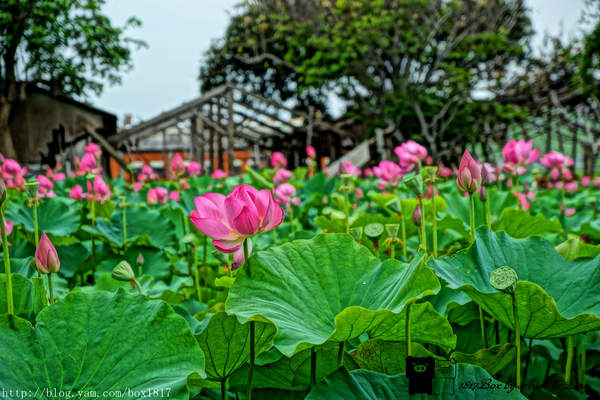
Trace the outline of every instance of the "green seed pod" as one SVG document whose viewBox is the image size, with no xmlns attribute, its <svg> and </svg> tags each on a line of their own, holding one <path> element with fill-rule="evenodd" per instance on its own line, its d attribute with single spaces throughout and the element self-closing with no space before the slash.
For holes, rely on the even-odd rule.
<svg viewBox="0 0 600 400">
<path fill-rule="evenodd" d="M 26 189 L 30 197 L 36 197 L 38 192 L 39 184 L 38 182 L 29 182 L 25 184 Z"/>
<path fill-rule="evenodd" d="M 350 233 L 356 241 L 360 242 L 362 238 L 363 232 L 363 227 L 355 227 L 350 229 Z"/>
<path fill-rule="evenodd" d="M 384 226 L 380 223 L 373 223 L 366 225 L 364 228 L 364 233 L 368 236 L 374 238 L 379 236 L 383 233 L 384 229 Z"/>
<path fill-rule="evenodd" d="M 187 233 L 183 238 L 184 245 L 185 244 L 193 244 L 195 241 L 195 235 L 191 233 Z"/>
<path fill-rule="evenodd" d="M 397 238 L 397 237 L 399 230 L 399 225 L 397 224 L 386 224 L 385 227 L 387 234 L 390 238 Z"/>
<path fill-rule="evenodd" d="M 122 261 L 112 270 L 112 278 L 119 281 L 123 281 L 128 282 L 132 281 L 135 277 L 134 273 L 130 265 L 127 261 Z"/>
<path fill-rule="evenodd" d="M 496 269 L 491 272 L 489 280 L 491 285 L 496 289 L 502 292 L 510 294 L 515 291 L 518 278 L 516 271 L 510 267 L 506 266 L 501 267 Z"/>
<path fill-rule="evenodd" d="M 401 205 L 399 199 L 396 197 L 386 203 L 385 206 L 389 208 L 391 210 L 397 213 L 400 213 L 402 209 L 401 210 Z"/>
<path fill-rule="evenodd" d="M 423 185 L 423 179 L 421 175 L 416 175 L 414 176 L 409 178 L 404 181 L 406 185 L 412 192 L 418 196 L 418 195 L 422 195 L 424 190 Z"/>
<path fill-rule="evenodd" d="M 437 166 L 426 166 L 421 169 L 421 171 L 422 177 L 424 181 L 429 182 L 431 182 L 435 180 L 437 172 Z"/>
</svg>

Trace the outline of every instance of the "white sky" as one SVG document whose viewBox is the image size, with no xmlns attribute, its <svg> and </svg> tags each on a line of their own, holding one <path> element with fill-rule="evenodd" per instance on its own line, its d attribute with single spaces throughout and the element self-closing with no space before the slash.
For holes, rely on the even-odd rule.
<svg viewBox="0 0 600 400">
<path fill-rule="evenodd" d="M 134 69 L 125 75 L 120 86 L 106 86 L 102 96 L 89 99 L 95 106 L 117 114 L 120 118 L 126 113 L 131 113 L 136 120 L 144 120 L 194 98 L 199 95 L 199 83 L 197 79 L 202 55 L 208 48 L 212 40 L 223 36 L 229 20 L 228 14 L 240 0 L 109 0 L 105 10 L 114 23 L 122 25 L 129 16 L 135 16 L 143 22 L 142 27 L 130 31 L 130 35 L 146 41 L 149 47 L 135 52 L 133 56 Z M 561 32 L 569 37 L 576 35 L 580 29 L 578 22 L 584 7 L 584 0 L 525 0 L 531 10 L 534 27 L 537 33 L 534 44 L 541 44 L 544 32 L 557 33 Z"/>
</svg>

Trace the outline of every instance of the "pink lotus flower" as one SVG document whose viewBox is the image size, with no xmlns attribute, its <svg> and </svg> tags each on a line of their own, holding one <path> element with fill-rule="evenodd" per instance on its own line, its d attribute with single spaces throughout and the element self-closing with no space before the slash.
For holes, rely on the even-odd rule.
<svg viewBox="0 0 600 400">
<path fill-rule="evenodd" d="M 558 168 L 560 171 L 564 168 L 569 167 L 573 165 L 573 160 L 569 157 L 555 151 L 551 151 L 545 155 L 540 159 L 540 163 L 545 166 L 549 168 Z"/>
<path fill-rule="evenodd" d="M 89 144 L 85 146 L 85 153 L 93 155 L 96 159 L 100 159 L 102 152 L 101 148 L 96 144 L 92 142 L 89 143 Z"/>
<path fill-rule="evenodd" d="M 188 163 L 187 168 L 188 175 L 193 176 L 198 176 L 200 175 L 202 171 L 202 167 L 200 163 L 193 161 L 192 161 Z"/>
<path fill-rule="evenodd" d="M 35 261 L 37 269 L 41 274 L 45 274 L 54 273 L 58 272 L 60 265 L 60 261 L 57 253 L 55 248 L 45 233 L 42 233 L 39 243 L 35 253 Z"/>
<path fill-rule="evenodd" d="M 533 194 L 529 194 L 521 193 L 515 191 L 514 193 L 517 197 L 520 203 L 521 208 L 525 211 L 529 211 L 530 207 L 530 204 L 529 199 L 533 199 L 534 198 Z"/>
<path fill-rule="evenodd" d="M 207 193 L 194 199 L 196 208 L 190 215 L 191 221 L 202 233 L 214 239 L 212 243 L 219 251 L 226 253 L 234 253 L 234 261 L 233 269 L 237 268 L 244 262 L 243 243 L 248 240 L 249 255 L 251 250 L 251 243 L 250 238 L 255 235 L 273 229 L 282 223 L 284 216 L 283 210 L 275 201 L 270 191 L 266 190 L 259 191 L 248 185 L 236 186 L 232 192 L 226 196 L 214 193 Z"/>
<path fill-rule="evenodd" d="M 286 205 L 290 203 L 292 199 L 292 197 L 296 195 L 296 190 L 294 186 L 288 183 L 284 183 L 280 185 L 275 189 L 275 195 L 277 203 L 281 204 Z"/>
<path fill-rule="evenodd" d="M 422 218 L 421 208 L 417 205 L 412 215 L 412 220 L 414 225 L 419 226 L 421 225 L 421 216 Z"/>
<path fill-rule="evenodd" d="M 275 168 L 284 168 L 286 167 L 288 163 L 286 157 L 280 152 L 276 151 L 272 153 L 270 161 L 272 167 Z"/>
<path fill-rule="evenodd" d="M 3 169 L 3 177 L 5 181 L 7 187 L 13 189 L 24 189 L 25 185 L 25 181 L 24 176 L 27 172 L 27 168 L 22 168 L 18 162 L 10 158 L 6 158 L 2 167 Z"/>
<path fill-rule="evenodd" d="M 563 211 L 566 216 L 571 216 L 575 214 L 576 213 L 576 209 L 574 208 L 567 208 L 565 211 L 565 207 L 564 204 L 561 204 L 560 206 L 560 210 Z"/>
<path fill-rule="evenodd" d="M 591 182 L 591 178 L 588 176 L 584 176 L 581 180 L 581 184 L 583 187 L 587 187 L 589 186 Z"/>
<path fill-rule="evenodd" d="M 361 172 L 362 171 L 351 162 L 350 161 L 346 161 L 346 162 L 340 164 L 338 171 L 339 174 L 346 174 L 354 176 L 360 176 Z"/>
<path fill-rule="evenodd" d="M 55 182 L 59 181 L 63 181 L 66 177 L 64 173 L 56 172 L 54 172 L 51 168 L 47 168 L 46 172 L 46 176 L 49 180 L 50 179 Z"/>
<path fill-rule="evenodd" d="M 143 182 L 157 180 L 158 176 L 150 166 L 146 164 L 142 166 L 141 172 L 138 176 L 138 181 Z"/>
<path fill-rule="evenodd" d="M 79 164 L 78 169 L 78 175 L 83 175 L 87 173 L 94 172 L 95 172 L 96 166 L 97 166 L 97 162 L 95 156 L 91 153 L 86 153 L 82 158 Z"/>
<path fill-rule="evenodd" d="M 354 193 L 355 197 L 359 200 L 363 198 L 364 196 L 364 194 L 361 188 L 357 186 L 355 189 Z"/>
<path fill-rule="evenodd" d="M 294 197 L 292 200 L 292 204 L 295 206 L 299 206 L 301 203 L 301 199 L 298 197 Z"/>
<path fill-rule="evenodd" d="M 169 197 L 172 201 L 176 202 L 180 202 L 179 191 L 172 191 L 170 192 L 169 193 Z"/>
<path fill-rule="evenodd" d="M 87 188 L 87 192 L 85 196 L 88 200 L 99 201 L 103 204 L 106 200 L 110 200 L 111 192 L 109 185 L 104 181 L 100 175 L 96 175 L 94 178 L 94 182 L 93 184 L 89 181 L 86 182 Z"/>
<path fill-rule="evenodd" d="M 432 189 L 433 187 L 433 192 L 435 196 L 439 196 L 439 193 L 437 188 L 434 188 L 432 184 L 430 184 L 429 183 L 427 192 L 425 196 L 426 199 L 430 199 L 432 196 Z"/>
<path fill-rule="evenodd" d="M 224 171 L 220 169 L 216 169 L 211 175 L 212 178 L 215 179 L 219 179 L 227 177 L 227 173 Z"/>
<path fill-rule="evenodd" d="M 173 158 L 170 169 L 175 176 L 179 176 L 185 173 L 185 166 L 184 161 L 182 157 L 179 153 L 176 153 Z"/>
<path fill-rule="evenodd" d="M 594 186 L 600 186 L 600 177 L 596 177 L 598 178 L 594 178 L 593 183 Z"/>
<path fill-rule="evenodd" d="M 288 170 L 284 168 L 279 168 L 281 169 L 278 169 L 273 179 L 274 183 L 278 184 L 286 182 L 290 179 L 292 175 L 291 171 Z"/>
<path fill-rule="evenodd" d="M 306 149 L 306 153 L 308 158 L 314 160 L 318 157 L 317 156 L 315 148 L 312 146 L 307 146 Z"/>
<path fill-rule="evenodd" d="M 152 188 L 148 190 L 147 195 L 147 203 L 150 204 L 158 204 L 156 203 L 166 204 L 167 200 L 169 199 L 169 195 L 168 190 L 162 187 L 155 187 L 157 188 Z"/>
<path fill-rule="evenodd" d="M 451 177 L 454 173 L 454 171 L 450 168 L 446 167 L 441 163 L 438 164 L 438 169 L 437 171 L 439 176 L 444 178 Z"/>
<path fill-rule="evenodd" d="M 575 192 L 578 190 L 578 182 L 574 180 L 573 181 L 567 182 L 564 185 L 565 191 L 570 193 Z"/>
<path fill-rule="evenodd" d="M 532 149 L 532 140 L 527 141 L 520 139 L 519 141 L 511 140 L 505 145 L 502 152 L 505 161 L 504 168 L 505 172 L 521 175 L 527 171 L 523 166 L 535 162 L 538 158 L 540 153 L 539 149 Z"/>
<path fill-rule="evenodd" d="M 4 224 L 6 235 L 7 236 L 9 236 L 11 233 L 13 229 L 14 225 L 13 221 L 11 221 L 7 222 L 5 218 L 4 220 Z"/>
<path fill-rule="evenodd" d="M 394 151 L 398 157 L 399 161 L 398 164 L 403 168 L 404 172 L 408 172 L 421 163 L 427 156 L 427 152 L 426 148 L 419 144 L 409 139 L 408 141 L 395 148 Z"/>
<path fill-rule="evenodd" d="M 373 170 L 370 168 L 366 168 L 364 171 L 364 176 L 368 178 L 372 178 L 370 177 L 374 176 Z"/>
<path fill-rule="evenodd" d="M 373 168 L 374 175 L 383 181 L 378 183 L 379 190 L 382 190 L 389 185 L 396 186 L 402 179 L 404 174 L 402 168 L 393 162 L 384 160 L 379 163 L 379 165 Z"/>
<path fill-rule="evenodd" d="M 457 179 L 457 185 L 459 189 L 464 192 L 473 193 L 480 187 L 482 182 L 481 171 L 481 167 L 479 163 L 473 159 L 467 150 L 465 150 L 460 163 Z"/>
<path fill-rule="evenodd" d="M 141 182 L 134 182 L 133 187 L 134 192 L 138 192 L 139 191 L 143 188 L 143 183 Z"/>
<path fill-rule="evenodd" d="M 181 190 L 185 190 L 189 189 L 190 186 L 186 179 L 180 179 L 179 183 L 180 185 Z"/>
<path fill-rule="evenodd" d="M 491 164 L 487 163 L 483 163 L 481 168 L 482 182 L 483 185 L 488 185 L 497 181 L 498 179 L 495 172 L 495 169 Z"/>
<path fill-rule="evenodd" d="M 83 194 L 83 190 L 81 186 L 79 185 L 74 185 L 76 186 L 72 187 L 69 193 L 69 197 L 73 198 L 71 199 L 81 200 L 84 198 Z"/>
<path fill-rule="evenodd" d="M 36 180 L 39 184 L 37 196 L 39 197 L 37 198 L 50 197 L 56 197 L 56 195 L 53 191 L 53 189 L 54 183 L 45 176 L 43 175 L 39 175 L 36 179 Z"/>
</svg>

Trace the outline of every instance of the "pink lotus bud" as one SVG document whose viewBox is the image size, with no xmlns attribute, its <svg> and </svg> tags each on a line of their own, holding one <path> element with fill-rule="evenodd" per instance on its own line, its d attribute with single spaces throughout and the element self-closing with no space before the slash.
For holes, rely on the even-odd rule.
<svg viewBox="0 0 600 400">
<path fill-rule="evenodd" d="M 70 190 L 69 194 L 69 198 L 70 197 L 77 200 L 82 200 L 83 198 L 83 190 L 81 186 L 80 185 L 76 185 Z"/>
<path fill-rule="evenodd" d="M 364 194 L 361 188 L 357 186 L 355 189 L 354 193 L 356 198 L 360 200 L 361 199 L 364 197 Z"/>
<path fill-rule="evenodd" d="M 273 179 L 274 183 L 278 184 L 279 183 L 283 183 L 290 179 L 292 175 L 291 171 L 288 170 L 284 168 L 279 168 L 281 169 L 278 169 Z"/>
<path fill-rule="evenodd" d="M 457 185 L 459 189 L 464 192 L 473 193 L 480 187 L 482 182 L 481 171 L 481 166 L 477 161 L 473 160 L 469 152 L 465 150 L 459 166 L 459 169 L 457 179 Z"/>
<path fill-rule="evenodd" d="M 292 200 L 292 204 L 295 206 L 299 206 L 301 203 L 301 199 L 298 197 L 294 197 Z"/>
<path fill-rule="evenodd" d="M 181 179 L 179 182 L 180 186 L 182 190 L 186 190 L 190 188 L 190 186 L 186 179 Z"/>
<path fill-rule="evenodd" d="M 171 170 L 176 176 L 181 175 L 185 172 L 185 168 L 184 161 L 182 157 L 179 153 L 176 153 L 173 158 L 171 165 Z"/>
<path fill-rule="evenodd" d="M 39 243 L 35 253 L 35 261 L 38 271 L 42 274 L 54 273 L 58 272 L 60 266 L 60 262 L 55 248 L 45 233 L 42 233 Z"/>
<path fill-rule="evenodd" d="M 133 186 L 134 192 L 137 192 L 141 190 L 143 186 L 143 183 L 141 182 L 134 182 Z"/>
<path fill-rule="evenodd" d="M 398 163 L 404 170 L 405 173 L 411 170 L 423 160 L 427 157 L 427 152 L 426 148 L 419 144 L 409 139 L 408 141 L 395 148 L 394 151 L 398 157 Z"/>
<path fill-rule="evenodd" d="M 312 146 L 307 146 L 306 149 L 306 153 L 308 158 L 313 160 L 317 158 L 317 156 L 315 148 Z"/>
<path fill-rule="evenodd" d="M 102 152 L 101 148 L 96 144 L 92 142 L 89 143 L 89 144 L 85 146 L 85 152 L 94 156 L 95 158 L 100 159 Z"/>
<path fill-rule="evenodd" d="M 366 168 L 364 171 L 364 173 L 365 177 L 370 178 L 375 175 L 374 174 L 374 173 L 372 169 L 370 168 Z"/>
<path fill-rule="evenodd" d="M 137 261 L 136 259 L 138 265 L 143 265 L 144 263 L 144 257 L 142 253 L 139 253 L 137 257 Z"/>
<path fill-rule="evenodd" d="M 227 173 L 224 171 L 220 169 L 216 169 L 211 175 L 212 178 L 215 179 L 219 179 L 227 177 Z"/>
<path fill-rule="evenodd" d="M 187 171 L 190 176 L 198 176 L 201 174 L 202 170 L 202 166 L 198 162 L 192 161 L 188 164 L 187 169 Z"/>
<path fill-rule="evenodd" d="M 588 176 L 584 176 L 581 180 L 581 184 L 583 187 L 587 187 L 589 186 L 591 182 L 591 178 Z"/>
<path fill-rule="evenodd" d="M 171 191 L 169 194 L 170 199 L 175 202 L 180 202 L 179 191 Z"/>
<path fill-rule="evenodd" d="M 600 186 L 600 177 L 598 177 L 593 180 L 593 185 L 596 186 Z"/>
<path fill-rule="evenodd" d="M 276 188 L 275 193 L 276 199 L 278 203 L 286 205 L 290 203 L 291 199 L 296 193 L 295 187 L 288 183 L 283 183 Z"/>
<path fill-rule="evenodd" d="M 78 173 L 80 175 L 82 175 L 86 173 L 91 172 L 95 169 L 97 164 L 95 156 L 91 153 L 86 153 L 82 158 L 79 164 Z"/>
<path fill-rule="evenodd" d="M 571 181 L 566 183 L 565 182 L 564 188 L 565 186 L 565 191 L 570 193 L 575 192 L 577 191 L 578 187 L 578 182 L 576 181 Z"/>
<path fill-rule="evenodd" d="M 417 205 L 412 215 L 412 219 L 413 223 L 417 226 L 420 226 L 421 224 L 421 208 Z"/>
<path fill-rule="evenodd" d="M 288 163 L 286 158 L 283 154 L 283 153 L 277 151 L 272 153 L 270 161 L 272 167 L 275 168 L 284 168 L 286 167 Z"/>
<path fill-rule="evenodd" d="M 486 202 L 487 201 L 487 197 L 486 190 L 485 186 L 481 186 L 478 190 L 479 195 L 480 199 L 482 202 Z"/>
</svg>

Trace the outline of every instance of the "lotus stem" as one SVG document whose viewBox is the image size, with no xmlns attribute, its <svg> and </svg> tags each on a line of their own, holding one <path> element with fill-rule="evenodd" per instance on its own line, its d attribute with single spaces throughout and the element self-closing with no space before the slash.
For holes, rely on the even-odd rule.
<svg viewBox="0 0 600 400">
<path fill-rule="evenodd" d="M 432 185 L 432 222 L 433 244 L 433 254 L 434 258 L 438 258 L 438 251 L 437 246 L 438 248 L 437 242 L 438 244 L 437 231 L 437 215 L 435 190 L 435 186 Z"/>
<path fill-rule="evenodd" d="M 91 235 L 91 249 L 92 261 L 94 273 L 95 273 L 96 269 L 95 254 L 95 238 L 93 232 Z M 95 202 L 92 198 L 90 207 L 91 209 L 90 213 L 91 211 L 92 226 L 95 226 L 95 220 L 96 222 L 95 213 Z"/>
<path fill-rule="evenodd" d="M 52 273 L 48 273 L 47 278 L 48 276 L 48 280 L 49 294 L 50 304 L 54 304 L 53 284 L 52 281 Z"/>
<path fill-rule="evenodd" d="M 421 209 L 421 248 L 426 251 L 427 251 L 426 233 L 425 222 L 425 214 L 424 210 L 423 203 L 422 195 L 418 195 L 418 200 L 419 206 Z"/>
<path fill-rule="evenodd" d="M 123 213 L 123 217 L 122 221 L 123 227 L 123 245 L 125 251 L 127 248 L 127 227 L 126 210 L 126 206 L 124 200 L 122 204 Z"/>
<path fill-rule="evenodd" d="M 479 311 L 480 327 L 482 339 L 482 343 L 484 347 L 485 348 L 489 348 L 488 343 L 485 331 L 485 323 L 483 313 L 481 306 L 479 306 Z"/>
<path fill-rule="evenodd" d="M 404 216 L 402 212 L 400 212 L 401 229 L 402 247 L 403 257 L 407 259 L 407 253 L 406 234 L 406 226 Z"/>
<path fill-rule="evenodd" d="M 338 367 L 343 365 L 343 358 L 345 347 L 345 342 L 340 342 L 339 345 L 338 349 L 337 362 Z"/>
<path fill-rule="evenodd" d="M 199 271 L 198 264 L 197 249 L 195 245 L 193 245 L 192 248 L 194 278 L 194 282 L 197 294 L 198 301 L 202 303 L 202 294 L 199 279 Z"/>
<path fill-rule="evenodd" d="M 579 378 L 579 383 L 583 391 L 585 391 L 586 373 L 586 345 L 584 342 L 581 347 L 581 355 L 579 359 L 579 363 L 578 368 L 580 379 Z"/>
<path fill-rule="evenodd" d="M 523 376 L 523 383 L 524 381 L 526 385 L 527 383 L 527 377 L 529 366 L 531 359 L 531 353 L 533 338 L 530 338 L 529 341 L 528 348 L 528 352 L 524 369 Z"/>
<path fill-rule="evenodd" d="M 490 203 L 489 198 L 484 202 L 484 206 L 485 220 L 486 224 L 490 230 L 491 232 L 491 218 Z"/>
<path fill-rule="evenodd" d="M 313 388 L 316 384 L 316 364 L 317 358 L 316 354 L 315 347 L 311 347 L 311 351 L 310 370 L 310 384 Z"/>
<path fill-rule="evenodd" d="M 406 352 L 408 357 L 409 357 L 413 354 L 411 349 L 412 345 L 411 341 L 410 320 L 410 314 L 412 302 L 411 300 L 407 305 L 406 308 L 407 309 L 406 314 L 405 333 L 407 346 L 407 350 Z"/>
<path fill-rule="evenodd" d="M 474 199 L 474 195 L 473 193 L 469 193 L 469 208 L 470 226 L 470 230 L 471 242 L 474 243 L 475 241 L 475 212 Z"/>
<path fill-rule="evenodd" d="M 220 381 L 221 387 L 221 398 L 222 400 L 226 400 L 227 396 L 226 381 L 226 379 L 224 379 Z"/>
<path fill-rule="evenodd" d="M 39 244 L 39 235 L 38 218 L 38 214 L 37 212 L 38 200 L 36 195 L 33 199 L 33 211 L 34 233 L 34 239 L 36 250 Z M 38 277 L 41 277 L 41 274 L 38 269 L 37 273 Z"/>
<path fill-rule="evenodd" d="M 250 361 L 250 365 L 246 395 L 247 400 L 251 400 L 252 392 L 252 382 L 255 363 L 255 322 L 250 320 Z M 248 275 L 250 278 L 250 272 L 248 260 L 249 256 L 248 245 L 248 239 L 243 241 L 244 258 L 244 262 L 247 269 Z"/>
<path fill-rule="evenodd" d="M 349 189 L 347 184 L 345 184 L 343 189 L 344 193 L 344 197 L 345 199 L 344 203 L 345 223 L 345 234 L 349 234 L 350 230 L 349 221 L 349 198 L 348 193 Z"/>
<path fill-rule="evenodd" d="M 2 243 L 4 259 L 4 263 L 6 279 L 7 310 L 10 316 L 14 316 L 14 311 L 13 292 L 10 259 L 8 248 L 8 243 L 6 233 L 6 229 L 4 223 L 4 209 L 0 203 L 0 213 L 2 221 L 0 221 L 0 226 L 2 239 Z"/>
<path fill-rule="evenodd" d="M 573 361 L 574 351 L 573 340 L 573 336 L 569 336 L 567 339 L 567 354 L 565 370 L 565 382 L 570 385 L 571 376 Z"/>
<path fill-rule="evenodd" d="M 517 304 L 515 294 L 516 293 L 512 292 L 511 297 L 513 307 L 514 323 L 515 338 L 516 350 L 517 354 L 516 355 L 516 386 L 517 390 L 521 391 L 521 359 L 520 336 L 520 328 L 518 316 Z"/>
</svg>

